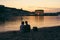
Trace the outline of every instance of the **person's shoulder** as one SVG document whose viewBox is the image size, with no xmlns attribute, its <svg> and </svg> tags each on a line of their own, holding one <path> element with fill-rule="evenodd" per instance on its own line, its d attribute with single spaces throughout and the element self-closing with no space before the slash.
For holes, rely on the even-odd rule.
<svg viewBox="0 0 60 40">
<path fill-rule="evenodd" d="M 20 26 L 24 26 L 26 25 L 22 25 Z"/>
<path fill-rule="evenodd" d="M 30 26 L 29 24 L 28 26 Z"/>
</svg>

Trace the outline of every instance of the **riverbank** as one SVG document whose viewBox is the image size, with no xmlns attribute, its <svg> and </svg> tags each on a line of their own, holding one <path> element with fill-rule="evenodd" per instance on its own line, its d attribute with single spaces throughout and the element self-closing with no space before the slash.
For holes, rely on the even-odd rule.
<svg viewBox="0 0 60 40">
<path fill-rule="evenodd" d="M 33 31 L 26 33 L 20 33 L 20 31 L 14 31 L 4 32 L 0 33 L 0 40 L 60 40 L 60 26 L 53 26 L 55 27 L 51 27 L 39 28 L 38 31 Z"/>
</svg>

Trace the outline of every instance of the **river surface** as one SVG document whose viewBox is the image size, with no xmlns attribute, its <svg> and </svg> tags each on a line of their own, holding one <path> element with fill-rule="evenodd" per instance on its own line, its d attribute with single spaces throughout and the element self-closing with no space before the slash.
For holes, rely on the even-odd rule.
<svg viewBox="0 0 60 40">
<path fill-rule="evenodd" d="M 24 21 L 28 21 L 28 24 L 32 25 L 31 26 L 31 28 L 35 27 L 35 26 L 39 28 L 46 27 L 56 26 L 60 25 L 60 16 L 20 16 L 16 17 L 12 17 L 9 21 L 5 21 L 5 23 L 4 24 L 0 24 L 0 32 L 11 31 L 15 30 L 19 30 L 20 28 L 21 22 Z"/>
</svg>

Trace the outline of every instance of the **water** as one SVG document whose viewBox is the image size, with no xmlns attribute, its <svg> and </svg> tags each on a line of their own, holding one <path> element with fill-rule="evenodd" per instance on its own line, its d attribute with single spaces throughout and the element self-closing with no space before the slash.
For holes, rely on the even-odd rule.
<svg viewBox="0 0 60 40">
<path fill-rule="evenodd" d="M 5 23 L 0 25 L 0 32 L 11 31 L 15 30 L 19 30 L 20 29 L 21 21 L 28 21 L 28 22 L 31 26 L 31 28 L 35 27 L 35 26 L 39 28 L 46 27 L 56 26 L 60 25 L 60 16 L 19 16 L 17 17 L 12 17 L 9 21 L 5 21 Z"/>
</svg>

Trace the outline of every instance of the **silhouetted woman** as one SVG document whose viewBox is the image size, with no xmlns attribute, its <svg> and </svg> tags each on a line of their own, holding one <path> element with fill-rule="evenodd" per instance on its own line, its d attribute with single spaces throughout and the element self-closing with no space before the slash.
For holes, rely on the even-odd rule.
<svg viewBox="0 0 60 40">
<path fill-rule="evenodd" d="M 24 21 L 22 21 L 21 24 L 20 28 L 20 32 L 24 32 L 24 26 L 25 28 Z"/>
</svg>

